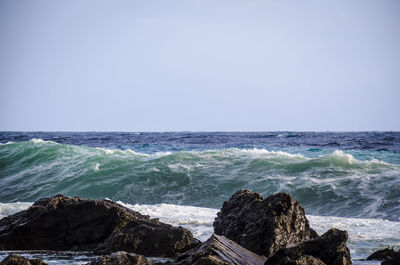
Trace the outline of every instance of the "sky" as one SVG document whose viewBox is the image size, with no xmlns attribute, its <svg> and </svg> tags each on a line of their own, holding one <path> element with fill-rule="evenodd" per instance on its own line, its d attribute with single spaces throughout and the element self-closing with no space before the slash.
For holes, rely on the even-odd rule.
<svg viewBox="0 0 400 265">
<path fill-rule="evenodd" d="M 81 0 L 0 0 L 0 131 L 35 131 L 279 131 L 331 131 L 400 130 L 400 0 L 343 0 L 331 1 L 309 0 L 249 0 L 233 1 L 213 0 L 169 1 Z"/>
</svg>

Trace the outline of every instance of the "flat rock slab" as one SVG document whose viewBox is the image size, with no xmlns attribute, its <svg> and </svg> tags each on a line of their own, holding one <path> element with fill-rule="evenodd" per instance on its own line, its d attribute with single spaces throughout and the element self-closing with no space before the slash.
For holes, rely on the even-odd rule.
<svg viewBox="0 0 400 265">
<path fill-rule="evenodd" d="M 193 264 L 198 265 L 263 265 L 267 257 L 258 255 L 246 249 L 239 245 L 235 242 L 223 236 L 213 234 L 207 241 L 203 243 L 199 246 L 185 253 L 178 258 L 176 264 L 185 265 Z"/>
<path fill-rule="evenodd" d="M 67 197 L 62 195 L 55 196 L 38 200 L 28 209 L 4 218 L 0 220 L 0 250 L 92 250 L 101 247 L 103 252 L 107 254 L 118 250 L 134 251 L 138 254 L 163 257 L 172 256 L 176 253 L 186 251 L 193 242 L 193 237 L 190 231 L 181 227 L 175 227 L 162 223 L 157 219 L 152 219 L 148 216 L 139 213 L 108 200 L 93 200 Z M 124 230 L 129 236 L 129 242 L 124 237 L 118 237 Z"/>
<path fill-rule="evenodd" d="M 223 235 L 244 247 L 260 255 L 270 256 L 281 248 L 291 246 L 303 241 L 318 237 L 318 234 L 310 227 L 303 208 L 291 195 L 284 193 L 273 194 L 265 199 L 258 193 L 253 193 L 248 190 L 239 190 L 228 201 L 224 202 L 222 208 L 214 222 L 214 232 L 219 235 Z"/>
</svg>

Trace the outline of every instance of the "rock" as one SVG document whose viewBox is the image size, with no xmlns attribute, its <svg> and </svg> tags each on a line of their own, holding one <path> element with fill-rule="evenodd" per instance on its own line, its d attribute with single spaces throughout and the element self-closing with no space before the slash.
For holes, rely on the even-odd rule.
<svg viewBox="0 0 400 265">
<path fill-rule="evenodd" d="M 312 256 L 304 255 L 302 245 L 300 245 L 300 246 L 288 248 L 283 248 L 274 253 L 271 257 L 269 257 L 265 263 L 265 265 L 327 265 L 319 259 Z"/>
<path fill-rule="evenodd" d="M 153 263 L 154 262 L 150 261 L 143 256 L 125 252 L 123 251 L 119 251 L 106 256 L 101 256 L 90 262 L 88 265 L 152 265 Z"/>
<path fill-rule="evenodd" d="M 49 265 L 46 263 L 41 259 L 37 258 L 38 259 L 29 259 L 19 255 L 15 254 L 9 254 L 4 260 L 0 262 L 0 265 Z"/>
<path fill-rule="evenodd" d="M 270 256 L 281 248 L 295 245 L 297 243 L 317 237 L 317 233 L 310 227 L 303 208 L 291 195 L 283 193 L 274 194 L 265 199 L 260 194 L 251 192 L 247 190 L 239 190 L 227 201 L 223 205 L 214 222 L 214 232 L 219 235 L 223 235 L 233 240 L 242 246 L 260 255 Z"/>
<path fill-rule="evenodd" d="M 67 197 L 60 195 L 38 200 L 29 209 L 4 218 L 0 220 L 0 250 L 92 250 L 100 246 L 107 247 L 101 243 L 112 241 L 112 251 L 119 251 L 118 246 L 123 246 L 127 249 L 136 249 L 138 254 L 144 254 L 152 256 L 165 255 L 172 255 L 189 247 L 193 239 L 192 233 L 184 228 L 168 225 L 129 209 L 109 200 L 91 200 Z M 126 239 L 118 236 L 123 231 L 130 232 L 130 242 L 117 242 L 117 238 Z M 131 248 L 125 246 L 130 243 L 135 245 Z M 154 233 L 147 234 L 150 230 Z"/>
<path fill-rule="evenodd" d="M 386 248 L 387 249 L 379 250 L 373 253 L 369 256 L 368 256 L 367 260 L 379 260 L 381 261 L 391 259 L 395 254 L 397 252 L 392 249 Z"/>
<path fill-rule="evenodd" d="M 270 265 L 274 264 L 278 265 L 282 264 L 315 264 L 338 265 L 350 265 L 351 261 L 350 252 L 346 245 L 348 235 L 346 231 L 342 231 L 334 228 L 328 231 L 320 237 L 299 243 L 299 244 L 293 247 L 280 249 L 272 256 L 267 259 L 265 265 Z M 315 258 L 314 263 L 296 263 L 300 259 L 305 259 L 310 257 Z M 289 263 L 293 261 L 294 263 Z"/>
<path fill-rule="evenodd" d="M 400 251 L 395 251 L 392 256 L 386 256 L 385 258 L 381 264 L 382 265 L 400 265 Z"/>
<path fill-rule="evenodd" d="M 190 248 L 193 240 L 192 234 L 187 230 L 181 227 L 173 227 L 173 226 L 161 223 L 156 224 L 150 223 L 145 223 L 130 227 L 129 225 L 124 229 L 116 231 L 99 246 L 95 251 L 96 254 L 107 254 L 119 250 L 136 253 L 147 256 L 164 257 L 171 257 L 178 252 L 184 252 Z"/>
<path fill-rule="evenodd" d="M 223 236 L 213 234 L 208 240 L 195 248 L 186 252 L 177 258 L 177 263 L 175 264 L 184 265 L 194 264 L 197 265 L 261 265 L 265 263 L 266 257 L 258 255 L 246 249 L 239 245 L 235 242 Z"/>
</svg>

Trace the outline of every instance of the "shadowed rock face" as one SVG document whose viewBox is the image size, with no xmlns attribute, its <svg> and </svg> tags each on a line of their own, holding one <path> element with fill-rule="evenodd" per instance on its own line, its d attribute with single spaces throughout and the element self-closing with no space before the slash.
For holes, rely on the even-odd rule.
<svg viewBox="0 0 400 265">
<path fill-rule="evenodd" d="M 3 261 L 0 262 L 0 265 L 49 265 L 46 263 L 41 259 L 28 259 L 22 256 L 15 254 L 10 254 L 10 255 L 6 257 Z"/>
<path fill-rule="evenodd" d="M 242 247 L 233 241 L 226 238 L 226 237 L 213 234 L 208 240 L 195 248 L 185 253 L 178 258 L 175 264 L 184 265 L 188 265 L 192 264 L 199 265 L 260 265 L 264 264 L 266 257 L 258 255 Z"/>
<path fill-rule="evenodd" d="M 192 235 L 189 231 L 181 227 L 174 227 L 170 225 L 159 223 L 155 225 L 151 223 L 145 223 L 130 227 L 128 224 L 127 228 L 122 229 L 115 232 L 100 245 L 95 251 L 96 254 L 108 254 L 119 250 L 136 253 L 147 256 L 166 257 L 171 257 L 176 253 L 186 251 L 194 244 Z"/>
<path fill-rule="evenodd" d="M 373 253 L 369 256 L 368 256 L 367 260 L 378 260 L 382 261 L 385 260 L 389 260 L 393 258 L 393 255 L 394 257 L 396 253 L 397 252 L 392 249 L 386 248 L 387 249 L 379 250 Z"/>
<path fill-rule="evenodd" d="M 247 190 L 239 190 L 227 201 L 223 205 L 214 222 L 214 230 L 216 234 L 225 236 L 233 240 L 242 246 L 258 254 L 267 256 L 271 255 L 281 248 L 294 245 L 299 242 L 317 237 L 317 233 L 309 227 L 309 223 L 305 216 L 305 211 L 301 206 L 291 195 L 283 193 L 274 194 L 265 199 L 260 194 L 251 192 Z"/>
<path fill-rule="evenodd" d="M 142 254 L 140 250 L 150 249 L 144 253 L 153 256 L 167 256 L 188 248 L 193 239 L 192 234 L 186 229 L 165 224 L 108 200 L 90 200 L 66 197 L 62 195 L 41 199 L 36 202 L 28 209 L 0 220 L 0 250 L 22 250 L 26 249 L 33 250 L 93 250 L 110 237 L 114 239 L 112 244 L 102 245 L 104 251 L 108 245 L 113 250 L 119 250 L 118 246 L 133 244 L 133 248 L 125 247 L 127 250 L 136 249 L 138 254 Z M 123 230 L 136 232 L 128 234 L 132 237 L 130 242 L 117 242 L 117 236 Z M 150 230 L 155 232 L 143 238 L 139 237 Z"/>
<path fill-rule="evenodd" d="M 265 265 L 278 265 L 301 264 L 315 264 L 338 265 L 350 265 L 351 261 L 349 249 L 346 246 L 348 235 L 346 231 L 342 231 L 334 228 L 329 230 L 321 236 L 307 241 L 302 242 L 293 247 L 287 248 L 283 248 L 267 259 Z M 310 259 L 311 256 L 313 260 L 308 263 L 301 263 L 301 260 L 306 259 Z"/>
<path fill-rule="evenodd" d="M 103 256 L 97 258 L 88 264 L 89 265 L 153 265 L 153 262 L 148 260 L 143 256 L 125 252 L 124 251 L 120 251 L 118 252 L 112 253 L 111 255 Z"/>
<path fill-rule="evenodd" d="M 382 251 L 378 251 L 372 254 L 369 258 L 373 255 L 375 254 L 375 258 L 376 256 L 380 256 L 381 259 L 379 260 L 383 260 L 382 265 L 399 265 L 400 263 L 400 251 L 395 251 L 390 249 L 386 249 Z"/>
</svg>

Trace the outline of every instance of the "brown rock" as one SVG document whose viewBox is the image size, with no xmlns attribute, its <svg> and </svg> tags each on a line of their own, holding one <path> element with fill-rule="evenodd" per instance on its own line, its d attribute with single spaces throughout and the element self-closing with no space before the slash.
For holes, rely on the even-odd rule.
<svg viewBox="0 0 400 265">
<path fill-rule="evenodd" d="M 124 251 L 120 251 L 118 252 L 112 253 L 111 255 L 103 256 L 97 258 L 89 263 L 88 265 L 153 265 L 153 262 L 148 260 L 143 256 L 125 252 Z"/>
<path fill-rule="evenodd" d="M 188 248 L 193 239 L 192 234 L 186 229 L 165 224 L 108 200 L 91 200 L 67 197 L 59 195 L 53 197 L 41 199 L 36 202 L 28 209 L 0 220 L 0 249 L 5 250 L 82 250 L 92 250 L 99 247 L 101 243 L 112 240 L 111 251 L 125 250 L 117 247 L 132 243 L 135 247 L 125 249 L 137 249 L 137 254 L 143 254 L 140 250 L 146 249 L 145 253 L 150 256 L 165 255 L 172 255 L 181 250 Z M 130 234 L 130 242 L 116 242 L 116 237 L 121 231 L 134 232 Z M 145 234 L 150 231 L 154 231 L 151 235 Z M 107 246 L 102 243 L 102 247 Z"/>
<path fill-rule="evenodd" d="M 239 245 L 235 242 L 226 238 L 226 237 L 213 234 L 208 240 L 195 248 L 186 252 L 179 257 L 176 264 L 183 265 L 195 264 L 196 265 L 261 265 L 265 263 L 266 257 L 258 255 L 246 249 Z"/>
<path fill-rule="evenodd" d="M 347 232 L 332 228 L 320 237 L 302 242 L 295 246 L 290 248 L 283 248 L 278 251 L 266 261 L 265 265 L 270 265 L 274 264 L 278 265 L 299 264 L 315 264 L 338 265 L 351 265 L 351 259 L 349 250 L 346 245 L 348 237 Z M 305 262 L 305 259 L 311 259 L 309 263 L 299 263 L 302 258 Z"/>
<path fill-rule="evenodd" d="M 0 262 L 0 265 L 49 265 L 46 263 L 41 259 L 37 258 L 38 259 L 29 259 L 19 255 L 15 254 L 9 254 L 4 260 Z"/>
<path fill-rule="evenodd" d="M 225 236 L 233 240 L 244 247 L 258 254 L 267 256 L 271 255 L 281 248 L 295 245 L 297 243 L 317 237 L 317 233 L 310 227 L 303 208 L 291 195 L 283 193 L 274 194 L 265 199 L 260 194 L 251 192 L 247 190 L 239 190 L 227 201 L 223 205 L 214 222 L 214 230 L 216 234 Z"/>
</svg>

